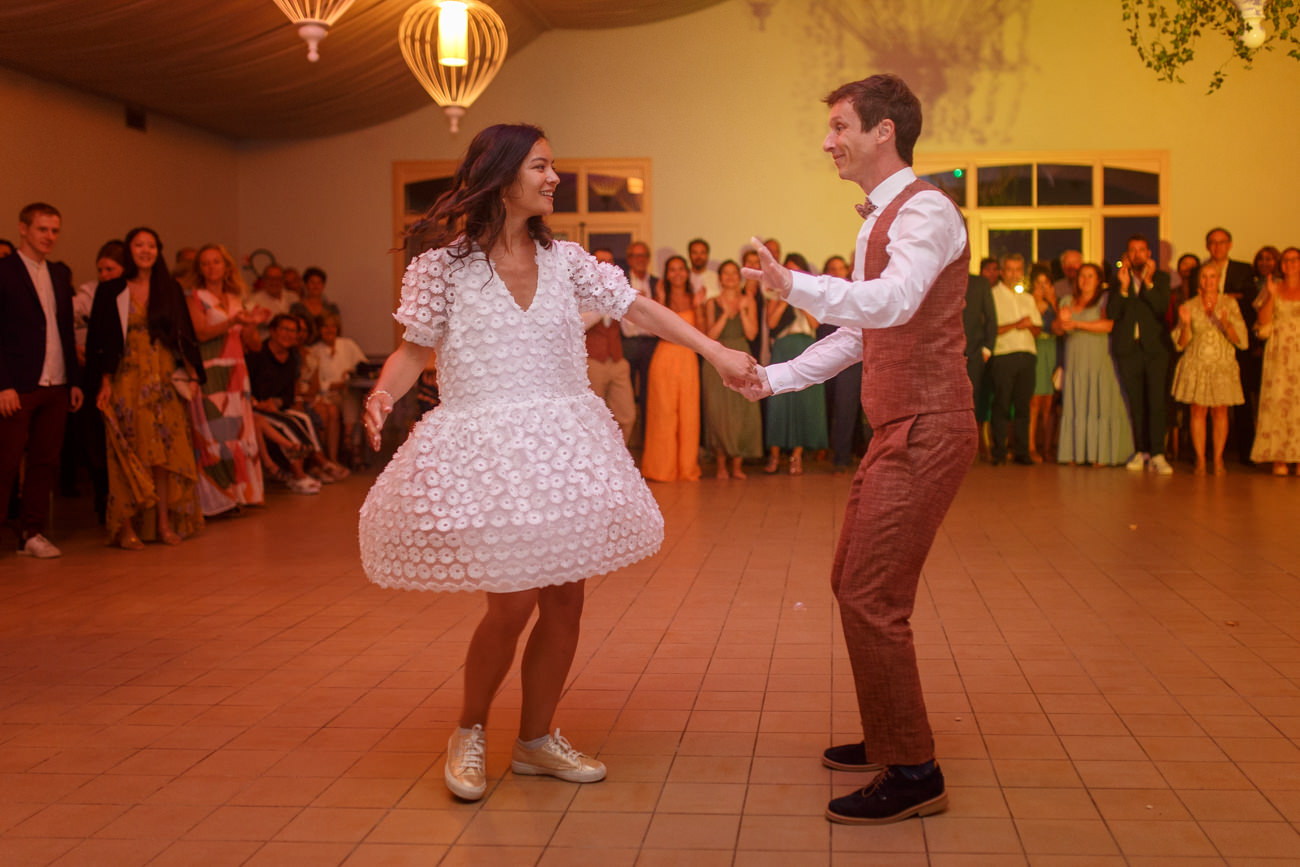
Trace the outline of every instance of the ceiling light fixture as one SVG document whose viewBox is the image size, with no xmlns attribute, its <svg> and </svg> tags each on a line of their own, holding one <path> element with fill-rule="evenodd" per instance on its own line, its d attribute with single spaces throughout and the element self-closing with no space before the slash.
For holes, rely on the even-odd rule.
<svg viewBox="0 0 1300 867">
<path fill-rule="evenodd" d="M 451 132 L 456 133 L 468 107 L 479 97 L 497 73 L 505 59 L 508 41 L 505 23 L 492 8 L 479 0 L 422 0 L 407 10 L 399 26 L 399 43 L 403 57 L 417 79 L 448 117 Z"/>
<path fill-rule="evenodd" d="M 318 46 L 328 33 L 330 28 L 346 11 L 355 0 L 273 0 L 291 22 L 297 25 L 298 34 L 308 44 L 308 61 L 315 62 L 319 59 Z"/>
<path fill-rule="evenodd" d="M 1245 27 L 1239 38 L 1243 46 L 1249 49 L 1259 49 L 1267 40 L 1268 36 L 1263 27 L 1264 10 L 1267 0 L 1234 0 L 1235 5 L 1239 8 Z"/>
</svg>

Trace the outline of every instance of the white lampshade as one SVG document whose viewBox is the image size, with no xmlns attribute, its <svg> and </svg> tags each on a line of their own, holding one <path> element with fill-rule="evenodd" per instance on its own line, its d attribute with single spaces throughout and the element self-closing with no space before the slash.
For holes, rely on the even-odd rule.
<svg viewBox="0 0 1300 867">
<path fill-rule="evenodd" d="M 292 23 L 296 24 L 300 36 L 308 45 L 308 61 L 315 62 L 319 59 L 318 46 L 328 33 L 329 29 L 355 0 L 273 0 Z"/>
<path fill-rule="evenodd" d="M 480 0 L 422 0 L 406 10 L 399 28 L 399 44 L 406 63 L 428 93 L 445 110 L 452 133 L 458 132 L 460 119 L 492 80 L 504 62 L 508 41 L 505 23 L 492 8 Z"/>
</svg>

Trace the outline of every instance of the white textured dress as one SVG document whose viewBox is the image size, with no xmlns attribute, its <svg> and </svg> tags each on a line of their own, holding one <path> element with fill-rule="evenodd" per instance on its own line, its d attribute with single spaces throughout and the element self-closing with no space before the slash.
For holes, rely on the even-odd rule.
<svg viewBox="0 0 1300 867">
<path fill-rule="evenodd" d="M 637 295 L 619 268 L 599 263 L 576 244 L 556 240 L 548 250 L 537 246 L 538 287 L 530 307 L 523 311 L 480 252 L 457 262 L 447 248 L 428 251 L 410 262 L 395 318 L 406 327 L 405 340 L 436 349 L 441 405 L 423 416 L 376 481 L 361 510 L 359 533 L 363 568 L 373 583 L 406 589 L 514 591 L 575 581 L 613 571 L 657 552 L 663 540 L 663 517 L 633 462 L 610 411 L 589 387 L 581 310 L 621 318 Z"/>
</svg>

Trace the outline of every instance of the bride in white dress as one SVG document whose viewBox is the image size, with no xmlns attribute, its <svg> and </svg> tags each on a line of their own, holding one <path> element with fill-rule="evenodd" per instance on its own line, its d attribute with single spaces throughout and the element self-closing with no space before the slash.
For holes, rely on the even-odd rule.
<svg viewBox="0 0 1300 867">
<path fill-rule="evenodd" d="M 701 353 L 729 383 L 742 384 L 754 376 L 753 359 L 705 337 L 667 309 L 635 293 L 619 268 L 598 262 L 576 244 L 553 240 L 545 223 L 558 181 L 549 144 L 540 129 L 527 125 L 494 125 L 477 134 L 452 182 L 422 225 L 434 247 L 410 262 L 395 318 L 406 327 L 403 343 L 387 362 L 366 404 L 365 425 L 374 446 L 395 400 L 414 384 L 433 350 L 437 352 L 441 405 L 422 419 L 376 482 L 362 508 L 359 532 L 363 567 L 372 582 L 408 589 L 486 590 L 488 608 L 467 649 L 461 724 L 450 738 L 444 779 L 454 795 L 474 801 L 486 791 L 484 730 L 491 700 L 512 665 L 518 638 L 536 608 L 539 616 L 525 646 L 522 663 L 523 703 L 511 769 L 520 774 L 547 774 L 578 783 L 604 779 L 604 764 L 572 748 L 551 722 L 576 649 L 586 578 L 605 574 L 655 553 L 663 540 L 663 517 L 630 457 L 610 412 L 589 387 L 580 310 L 622 319 Z"/>
</svg>

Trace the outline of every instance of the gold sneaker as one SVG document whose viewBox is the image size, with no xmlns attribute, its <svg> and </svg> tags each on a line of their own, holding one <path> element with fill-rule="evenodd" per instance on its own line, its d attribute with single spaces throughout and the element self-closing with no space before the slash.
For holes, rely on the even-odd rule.
<svg viewBox="0 0 1300 867">
<path fill-rule="evenodd" d="M 482 725 L 476 724 L 465 736 L 454 730 L 449 740 L 444 775 L 446 785 L 453 794 L 465 800 L 477 800 L 482 797 L 486 789 L 485 762 L 485 735 Z"/>
<path fill-rule="evenodd" d="M 530 750 L 524 747 L 516 740 L 513 749 L 511 769 L 514 773 L 528 775 L 550 775 L 566 781 L 581 783 L 595 782 L 605 779 L 606 767 L 602 762 L 579 752 L 570 745 L 557 728 L 539 748 Z"/>
</svg>

